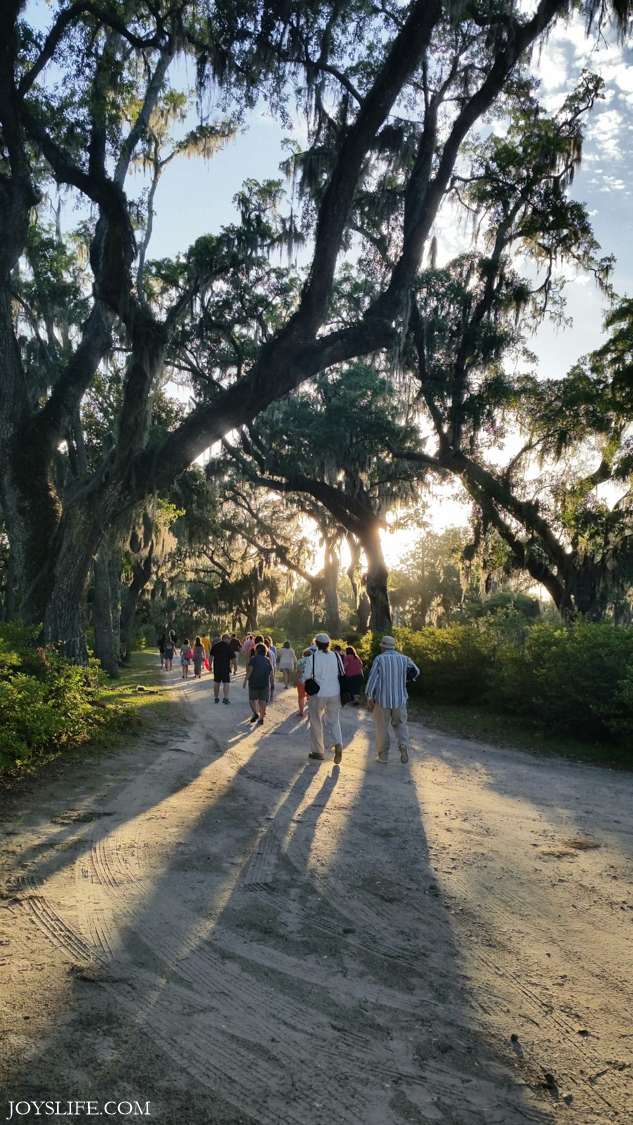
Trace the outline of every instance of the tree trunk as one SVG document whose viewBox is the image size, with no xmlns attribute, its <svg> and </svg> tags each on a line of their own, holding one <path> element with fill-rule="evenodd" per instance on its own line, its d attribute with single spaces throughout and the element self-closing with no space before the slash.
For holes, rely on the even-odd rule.
<svg viewBox="0 0 633 1125">
<path fill-rule="evenodd" d="M 336 552 L 336 540 L 326 539 L 325 546 L 323 576 L 321 586 L 324 595 L 326 628 L 329 635 L 334 638 L 339 638 L 342 630 L 341 624 L 338 591 L 338 581 L 340 561 Z"/>
<path fill-rule="evenodd" d="M 57 529 L 60 513 L 51 478 L 51 468 L 47 448 L 28 429 L 28 403 L 26 399 L 26 382 L 14 333 L 10 290 L 8 285 L 0 284 L 0 496 L 13 562 L 15 578 L 25 620 L 38 625 L 43 621 L 48 591 L 46 586 L 37 582 L 38 575 L 49 567 L 51 543 Z"/>
<path fill-rule="evenodd" d="M 5 573 L 6 578 L 5 601 L 3 617 L 5 622 L 9 622 L 13 620 L 15 615 L 15 575 L 13 561 L 13 557 L 10 552 Z"/>
<path fill-rule="evenodd" d="M 352 588 L 352 593 L 354 604 L 358 604 L 359 595 L 358 584 L 356 576 L 360 568 L 361 547 L 357 539 L 349 532 L 347 538 L 348 547 L 350 552 L 350 564 L 346 572 Z"/>
<path fill-rule="evenodd" d="M 102 543 L 93 562 L 93 595 L 92 616 L 95 638 L 95 653 L 105 671 L 113 678 L 118 676 L 118 652 L 115 648 L 114 639 L 108 553 L 106 544 Z"/>
<path fill-rule="evenodd" d="M 373 632 L 387 634 L 391 632 L 392 622 L 388 594 L 388 569 L 385 563 L 380 538 L 380 528 L 376 521 L 363 535 L 361 540 L 367 563 L 367 571 L 365 583 L 366 591 L 371 607 L 370 627 Z"/>
<path fill-rule="evenodd" d="M 62 520 L 55 539 L 50 545 L 50 560 L 47 572 L 40 576 L 39 589 L 43 586 L 50 589 L 43 629 L 44 643 L 55 645 L 64 656 L 78 664 L 86 664 L 88 658 L 84 615 L 85 611 L 85 592 L 93 561 L 103 540 L 103 522 L 99 513 L 92 512 L 89 500 L 74 506 Z"/>
<path fill-rule="evenodd" d="M 124 662 L 128 663 L 131 657 L 133 642 L 135 617 L 140 595 L 150 579 L 153 559 L 153 542 L 148 555 L 142 563 L 134 563 L 133 568 L 133 578 L 127 592 L 121 613 L 121 621 L 120 630 L 122 657 Z"/>
<path fill-rule="evenodd" d="M 111 611 L 113 642 L 113 651 L 118 665 L 121 665 L 121 633 L 120 629 L 121 611 L 121 585 L 122 553 L 120 547 L 115 545 L 109 552 L 109 563 L 108 567 L 109 575 Z"/>
<path fill-rule="evenodd" d="M 359 631 L 363 636 L 368 632 L 371 613 L 371 606 L 369 600 L 365 591 L 361 591 L 357 607 L 357 614 L 359 621 Z"/>
</svg>

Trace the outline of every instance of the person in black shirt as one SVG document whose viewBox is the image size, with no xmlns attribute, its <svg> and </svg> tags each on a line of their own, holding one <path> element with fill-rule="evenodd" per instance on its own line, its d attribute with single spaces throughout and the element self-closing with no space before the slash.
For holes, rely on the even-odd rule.
<svg viewBox="0 0 633 1125">
<path fill-rule="evenodd" d="M 249 687 L 249 701 L 252 713 L 251 723 L 258 722 L 259 725 L 263 725 L 266 708 L 270 694 L 270 685 L 272 673 L 272 663 L 268 656 L 266 647 L 262 642 L 256 646 L 247 666 L 243 688 Z"/>
<path fill-rule="evenodd" d="M 215 703 L 219 703 L 220 684 L 223 684 L 223 704 L 229 704 L 230 676 L 231 663 L 233 658 L 233 652 L 229 644 L 230 635 L 225 633 L 220 640 L 214 643 L 210 651 L 210 663 L 212 663 L 214 682 L 214 691 Z"/>
</svg>

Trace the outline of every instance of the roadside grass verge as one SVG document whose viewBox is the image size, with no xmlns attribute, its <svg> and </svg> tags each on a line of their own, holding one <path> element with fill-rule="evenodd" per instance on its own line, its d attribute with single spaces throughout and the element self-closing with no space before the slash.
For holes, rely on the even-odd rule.
<svg viewBox="0 0 633 1125">
<path fill-rule="evenodd" d="M 621 747 L 613 743 L 586 741 L 569 737 L 560 737 L 533 729 L 533 725 L 515 716 L 501 714 L 483 705 L 447 704 L 431 701 L 422 701 L 409 698 L 408 711 L 410 719 L 455 737 L 490 743 L 501 748 L 522 750 L 538 756 L 559 757 L 572 761 L 598 765 L 605 767 L 629 770 L 633 769 L 633 750 Z"/>
<path fill-rule="evenodd" d="M 133 653 L 131 666 L 121 669 L 117 680 L 105 680 L 99 687 L 99 709 L 98 724 L 93 725 L 89 732 L 61 745 L 53 742 L 39 749 L 29 757 L 12 762 L 5 761 L 0 771 L 0 788 L 8 788 L 25 778 L 31 776 L 56 759 L 63 759 L 65 763 L 79 763 L 92 754 L 115 751 L 177 717 L 179 707 L 164 679 L 156 654 L 140 651 Z"/>
<path fill-rule="evenodd" d="M 112 724 L 110 728 L 104 727 L 84 745 L 90 749 L 111 748 L 114 740 L 118 746 L 131 736 L 136 737 L 172 719 L 178 706 L 165 679 L 156 654 L 145 651 L 137 651 L 132 654 L 131 665 L 120 670 L 119 679 L 106 681 L 103 691 L 106 704 L 112 714 Z"/>
</svg>

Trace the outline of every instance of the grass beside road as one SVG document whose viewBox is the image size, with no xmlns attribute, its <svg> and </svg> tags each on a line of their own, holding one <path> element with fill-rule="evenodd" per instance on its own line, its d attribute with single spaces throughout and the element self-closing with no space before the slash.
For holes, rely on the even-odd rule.
<svg viewBox="0 0 633 1125">
<path fill-rule="evenodd" d="M 102 745 L 113 746 L 113 738 L 120 743 L 130 736 L 137 736 L 163 722 L 168 721 L 177 705 L 173 699 L 157 654 L 144 651 L 133 652 L 130 666 L 121 669 L 118 679 L 107 681 L 105 688 L 105 700 L 113 715 L 112 727 L 102 731 L 86 745 L 92 749 L 99 749 Z"/>
<path fill-rule="evenodd" d="M 486 707 L 475 705 L 456 705 L 410 700 L 408 710 L 411 719 L 448 734 L 456 737 L 485 742 L 504 748 L 521 750 L 540 756 L 562 757 L 574 761 L 621 769 L 633 769 L 633 750 L 619 747 L 615 744 L 595 743 L 538 731 L 513 716 L 500 714 Z"/>
</svg>

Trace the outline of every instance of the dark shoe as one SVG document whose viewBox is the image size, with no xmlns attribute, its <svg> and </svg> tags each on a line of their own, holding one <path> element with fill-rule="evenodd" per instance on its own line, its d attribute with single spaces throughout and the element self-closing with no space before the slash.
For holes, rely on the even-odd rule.
<svg viewBox="0 0 633 1125">
<path fill-rule="evenodd" d="M 217 704 L 220 702 L 219 697 L 215 697 L 214 701 L 216 705 Z"/>
<path fill-rule="evenodd" d="M 408 751 L 406 745 L 399 745 L 400 753 L 400 757 L 401 763 L 408 763 Z"/>
<path fill-rule="evenodd" d="M 251 717 L 250 722 L 253 723 L 258 721 L 258 715 L 254 713 L 253 713 Z"/>
<path fill-rule="evenodd" d="M 225 704 L 229 704 L 230 702 L 230 700 L 228 698 L 224 697 L 223 699 L 223 703 Z"/>
<path fill-rule="evenodd" d="M 336 744 L 335 749 L 334 764 L 340 764 L 342 760 L 342 755 L 343 749 L 342 744 Z"/>
<path fill-rule="evenodd" d="M 308 758 L 314 760 L 324 761 L 325 759 L 324 755 L 314 752 L 309 752 Z"/>
<path fill-rule="evenodd" d="M 257 721 L 258 725 L 262 725 L 264 724 L 264 720 L 263 718 L 259 718 Z"/>
</svg>

